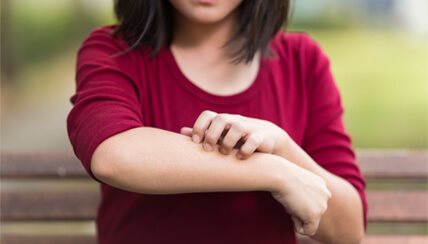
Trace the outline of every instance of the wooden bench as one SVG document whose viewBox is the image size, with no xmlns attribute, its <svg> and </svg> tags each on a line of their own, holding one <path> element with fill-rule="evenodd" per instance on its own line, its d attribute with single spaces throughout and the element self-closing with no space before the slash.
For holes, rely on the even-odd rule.
<svg viewBox="0 0 428 244">
<path fill-rule="evenodd" d="M 2 152 L 1 157 L 1 243 L 5 244 L 18 243 L 95 243 L 95 229 L 94 220 L 99 200 L 99 194 L 98 185 L 87 176 L 82 167 L 71 153 L 20 153 Z M 428 172 L 427 151 L 396 150 L 392 151 L 365 150 L 357 152 L 358 162 L 368 182 L 369 220 L 368 235 L 363 243 L 428 243 L 428 207 L 427 178 Z M 308 238 L 300 238 L 301 243 L 313 243 Z"/>
</svg>

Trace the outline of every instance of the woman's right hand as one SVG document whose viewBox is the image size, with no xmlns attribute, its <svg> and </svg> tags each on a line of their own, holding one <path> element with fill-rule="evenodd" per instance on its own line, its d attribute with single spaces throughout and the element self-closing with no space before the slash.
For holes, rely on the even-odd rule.
<svg viewBox="0 0 428 244">
<path fill-rule="evenodd" d="M 322 216 L 327 209 L 327 201 L 331 198 L 331 194 L 324 180 L 320 177 L 311 172 L 292 163 L 293 162 L 286 161 L 287 169 L 283 183 L 276 192 L 272 192 L 273 197 L 283 205 L 292 217 L 296 231 L 301 234 L 311 236 L 315 234 L 319 226 Z"/>
</svg>

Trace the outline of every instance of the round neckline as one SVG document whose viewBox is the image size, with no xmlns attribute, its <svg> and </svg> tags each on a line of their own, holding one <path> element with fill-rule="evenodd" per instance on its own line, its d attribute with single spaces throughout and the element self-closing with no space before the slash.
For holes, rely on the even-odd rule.
<svg viewBox="0 0 428 244">
<path fill-rule="evenodd" d="M 170 47 L 170 46 L 165 45 L 164 50 L 166 56 L 166 60 L 171 71 L 180 86 L 200 99 L 212 104 L 219 105 L 228 105 L 241 103 L 253 97 L 260 89 L 261 84 L 264 79 L 265 67 L 265 59 L 261 58 L 258 71 L 256 76 L 251 85 L 242 91 L 229 95 L 219 95 L 211 93 L 203 89 L 195 84 L 187 78 L 181 70 Z"/>
</svg>

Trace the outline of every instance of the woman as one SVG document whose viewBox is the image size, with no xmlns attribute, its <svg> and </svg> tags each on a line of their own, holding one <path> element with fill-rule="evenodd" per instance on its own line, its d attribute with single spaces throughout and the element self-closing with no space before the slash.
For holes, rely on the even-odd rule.
<svg viewBox="0 0 428 244">
<path fill-rule="evenodd" d="M 68 133 L 75 152 L 90 175 L 101 183 L 102 197 L 97 220 L 98 239 L 100 243 L 296 243 L 294 231 L 327 243 L 358 243 L 363 236 L 367 209 L 364 189 L 365 183 L 355 162 L 349 136 L 344 131 L 340 96 L 333 80 L 327 59 L 314 41 L 304 34 L 289 34 L 279 31 L 286 21 L 290 3 L 284 0 L 133 0 L 117 0 L 114 7 L 120 24 L 95 29 L 84 42 L 78 53 L 77 66 L 77 92 L 70 100 L 74 105 L 67 119 Z"/>
</svg>

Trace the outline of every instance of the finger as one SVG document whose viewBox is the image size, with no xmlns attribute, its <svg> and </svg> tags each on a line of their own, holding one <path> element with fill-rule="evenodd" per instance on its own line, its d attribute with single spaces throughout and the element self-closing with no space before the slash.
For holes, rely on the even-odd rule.
<svg viewBox="0 0 428 244">
<path fill-rule="evenodd" d="M 204 144 L 204 148 L 209 151 L 212 151 L 215 147 L 216 149 L 216 145 L 222 134 L 225 129 L 228 129 L 231 119 L 229 115 L 223 114 L 218 114 L 212 121 L 205 135 Z"/>
<path fill-rule="evenodd" d="M 304 223 L 302 227 L 304 232 L 304 235 L 312 236 L 315 235 L 319 225 L 319 220 L 315 221 L 313 221 L 306 223 Z"/>
<path fill-rule="evenodd" d="M 221 141 L 220 150 L 223 154 L 230 154 L 234 147 L 238 142 L 244 135 L 243 133 L 238 126 L 234 125 L 232 125 L 230 129 L 229 129 L 227 133 Z"/>
<path fill-rule="evenodd" d="M 328 186 L 323 186 L 325 187 L 321 188 L 325 195 L 326 195 L 327 199 L 331 199 L 332 195 L 331 191 L 326 187 Z"/>
<path fill-rule="evenodd" d="M 294 225 L 295 231 L 300 234 L 303 234 L 304 235 L 303 223 L 298 218 L 294 216 L 292 216 L 292 218 Z"/>
<path fill-rule="evenodd" d="M 189 127 L 182 127 L 180 131 L 180 133 L 184 135 L 189 136 L 191 137 L 192 135 L 193 129 Z"/>
<path fill-rule="evenodd" d="M 248 136 L 244 136 L 243 138 L 242 136 L 233 148 L 236 149 L 240 149 L 245 142 L 245 141 L 247 137 Z"/>
<path fill-rule="evenodd" d="M 193 126 L 192 139 L 194 142 L 198 143 L 202 142 L 203 139 L 206 131 L 210 125 L 211 121 L 216 117 L 217 113 L 208 110 L 204 110 L 199 116 L 195 122 Z"/>
<path fill-rule="evenodd" d="M 261 144 L 263 140 L 262 139 L 261 135 L 260 135 L 256 133 L 251 133 L 253 134 L 249 134 L 249 135 L 245 142 L 241 147 L 237 154 L 237 157 L 241 159 L 245 159 L 252 155 Z"/>
</svg>

